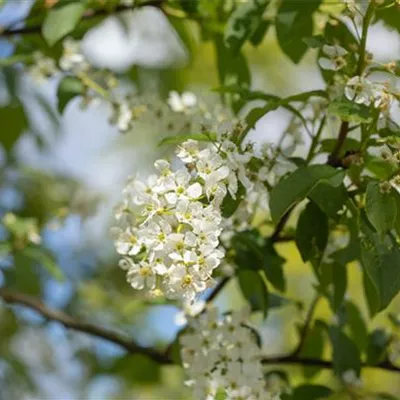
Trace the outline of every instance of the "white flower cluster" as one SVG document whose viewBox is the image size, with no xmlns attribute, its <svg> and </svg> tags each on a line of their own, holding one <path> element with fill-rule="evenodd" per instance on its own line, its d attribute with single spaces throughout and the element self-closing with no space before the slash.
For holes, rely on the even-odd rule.
<svg viewBox="0 0 400 400">
<path fill-rule="evenodd" d="M 55 61 L 51 58 L 45 56 L 42 52 L 38 51 L 33 54 L 33 64 L 29 66 L 28 70 L 32 77 L 36 82 L 41 83 L 47 79 L 55 75 L 58 71 Z"/>
<path fill-rule="evenodd" d="M 66 38 L 63 43 L 63 52 L 59 60 L 59 69 L 56 63 L 52 58 L 46 56 L 39 51 L 34 53 L 32 65 L 29 66 L 28 70 L 35 81 L 39 82 L 43 82 L 47 79 L 62 71 L 75 74 L 88 71 L 90 69 L 90 65 L 81 51 L 81 46 L 79 41 L 76 41 L 71 38 Z"/>
<path fill-rule="evenodd" d="M 114 229 L 117 236 L 115 244 L 118 253 L 124 256 L 119 265 L 127 271 L 127 279 L 135 289 L 147 289 L 155 293 L 164 293 L 170 298 L 176 298 L 190 302 L 194 300 L 197 294 L 203 291 L 212 284 L 212 271 L 219 266 L 225 252 L 219 248 L 219 238 L 222 231 L 222 216 L 221 205 L 228 192 L 235 199 L 239 183 L 251 191 L 252 184 L 246 174 L 246 163 L 250 161 L 252 154 L 248 151 L 242 151 L 230 140 L 225 139 L 220 142 L 214 142 L 206 148 L 200 149 L 198 141 L 188 140 L 178 147 L 177 157 L 185 164 L 182 168 L 173 171 L 169 162 L 161 160 L 154 163 L 159 175 L 151 175 L 145 183 L 134 178 L 124 190 L 124 202 L 115 215 L 120 227 Z"/>
<path fill-rule="evenodd" d="M 388 82 L 381 83 L 379 82 L 373 82 L 364 77 L 358 76 L 354 76 L 347 81 L 345 88 L 345 96 L 350 100 L 356 102 L 354 103 L 369 105 L 373 104 L 375 108 L 379 109 L 384 113 L 389 111 L 390 105 L 393 100 L 393 96 Z"/>
<path fill-rule="evenodd" d="M 60 68 L 66 72 L 70 72 L 76 74 L 87 71 L 90 67 L 90 65 L 86 59 L 82 51 L 80 42 L 75 40 L 71 38 L 66 38 L 63 42 L 63 53 L 59 61 Z"/>
<path fill-rule="evenodd" d="M 186 384 L 192 388 L 194 399 L 214 400 L 221 391 L 230 400 L 278 400 L 278 397 L 273 397 L 267 393 L 260 358 L 260 349 L 256 342 L 255 333 L 246 325 L 249 315 L 248 309 L 234 312 L 221 319 L 218 315 L 218 309 L 209 307 L 205 312 L 194 318 L 189 318 L 189 325 L 187 331 L 180 337 L 182 363 L 188 377 Z"/>
</svg>

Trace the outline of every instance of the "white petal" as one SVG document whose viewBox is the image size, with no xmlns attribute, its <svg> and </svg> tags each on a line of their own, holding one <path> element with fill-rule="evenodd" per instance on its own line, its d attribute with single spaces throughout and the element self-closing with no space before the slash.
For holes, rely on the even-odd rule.
<svg viewBox="0 0 400 400">
<path fill-rule="evenodd" d="M 189 92 L 184 92 L 182 95 L 182 100 L 183 104 L 187 107 L 193 107 L 195 106 L 197 102 L 197 98 L 196 97 L 193 93 Z"/>
<path fill-rule="evenodd" d="M 318 63 L 322 69 L 329 70 L 335 70 L 335 65 L 333 61 L 327 58 L 319 58 L 318 61 Z"/>
<path fill-rule="evenodd" d="M 194 199 L 199 198 L 202 194 L 202 186 L 199 184 L 201 183 L 196 182 L 188 187 L 187 189 L 187 193 L 190 198 Z"/>
</svg>

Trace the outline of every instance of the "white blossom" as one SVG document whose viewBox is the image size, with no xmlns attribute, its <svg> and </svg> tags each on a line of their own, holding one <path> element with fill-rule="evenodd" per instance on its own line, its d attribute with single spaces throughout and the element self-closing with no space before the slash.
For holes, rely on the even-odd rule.
<svg viewBox="0 0 400 400">
<path fill-rule="evenodd" d="M 113 113 L 110 119 L 111 123 L 117 126 L 118 130 L 122 133 L 126 133 L 131 127 L 133 118 L 133 114 L 132 110 L 128 101 L 118 101 L 113 106 Z"/>
<path fill-rule="evenodd" d="M 186 384 L 192 388 L 194 398 L 201 398 L 214 399 L 217 392 L 224 392 L 228 399 L 265 400 L 279 399 L 271 396 L 266 390 L 262 367 L 259 356 L 260 350 L 255 340 L 254 332 L 246 325 L 249 314 L 248 310 L 235 312 L 223 318 L 219 318 L 216 308 L 210 307 L 195 317 L 188 317 L 189 323 L 188 328 L 180 338 L 182 360 L 184 368 L 188 377 Z"/>
<path fill-rule="evenodd" d="M 373 97 L 373 87 L 371 82 L 367 79 L 363 77 L 357 76 L 353 76 L 347 83 L 345 87 L 345 94 L 348 99 L 355 102 L 355 103 L 369 105 Z"/>
<path fill-rule="evenodd" d="M 174 169 L 168 161 L 161 159 L 154 163 L 157 174 L 150 175 L 146 181 L 131 178 L 124 190 L 122 204 L 116 211 L 117 226 L 114 230 L 115 244 L 117 252 L 124 257 L 121 266 L 127 270 L 128 280 L 134 288 L 160 292 L 171 298 L 179 299 L 185 303 L 192 303 L 197 296 L 213 284 L 213 273 L 220 265 L 226 254 L 220 244 L 223 227 L 227 226 L 222 214 L 221 206 L 227 193 L 236 198 L 240 184 L 249 195 L 259 185 L 256 173 L 252 173 L 248 167 L 250 160 L 254 157 L 251 146 L 243 150 L 224 136 L 218 141 L 205 145 L 202 149 L 196 141 L 188 140 L 177 147 L 177 156 L 184 166 Z"/>
<path fill-rule="evenodd" d="M 44 82 L 47 78 L 51 77 L 57 73 L 58 69 L 54 60 L 51 58 L 44 56 L 40 51 L 33 53 L 33 63 L 28 69 L 29 72 L 34 80 L 40 83 Z"/>
<path fill-rule="evenodd" d="M 193 93 L 189 92 L 184 92 L 180 95 L 177 91 L 171 91 L 168 98 L 167 102 L 173 111 L 178 113 L 187 111 L 193 108 L 197 105 L 197 98 Z"/>
<path fill-rule="evenodd" d="M 82 52 L 80 42 L 76 41 L 71 38 L 66 38 L 63 43 L 64 50 L 59 62 L 60 67 L 63 71 L 68 72 L 76 73 L 83 72 L 88 70 L 90 66 Z"/>
<path fill-rule="evenodd" d="M 324 45 L 322 48 L 322 52 L 328 57 L 321 57 L 318 61 L 319 65 L 324 69 L 337 71 L 343 68 L 346 64 L 345 56 L 349 52 L 342 47 L 338 45 Z"/>
</svg>

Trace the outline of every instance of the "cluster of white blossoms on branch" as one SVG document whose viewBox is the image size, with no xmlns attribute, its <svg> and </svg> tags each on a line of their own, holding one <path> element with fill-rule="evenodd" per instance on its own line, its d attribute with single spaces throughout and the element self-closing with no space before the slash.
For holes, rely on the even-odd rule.
<svg viewBox="0 0 400 400">
<path fill-rule="evenodd" d="M 279 395 L 273 396 L 268 393 L 266 388 L 260 356 L 260 350 L 255 332 L 248 326 L 249 310 L 246 308 L 220 318 L 217 309 L 210 307 L 198 316 L 189 318 L 189 325 L 180 338 L 182 363 L 188 379 L 185 383 L 193 389 L 193 398 L 197 399 L 214 400 L 221 393 L 225 394 L 225 398 L 231 400 L 279 400 Z"/>
<path fill-rule="evenodd" d="M 224 199 L 228 194 L 234 200 L 238 194 L 239 186 L 251 192 L 253 185 L 247 174 L 247 165 L 254 155 L 250 148 L 243 150 L 229 139 L 221 137 L 221 141 L 213 141 L 201 149 L 198 141 L 189 140 L 178 146 L 177 157 L 184 166 L 174 170 L 167 160 L 156 160 L 155 167 L 158 174 L 152 175 L 145 181 L 134 179 L 130 181 L 124 190 L 124 199 L 115 216 L 119 226 L 113 229 L 116 236 L 115 244 L 118 253 L 123 256 L 119 264 L 127 273 L 127 279 L 134 289 L 145 289 L 152 294 L 164 294 L 170 298 L 175 298 L 189 302 L 193 301 L 198 293 L 202 292 L 213 283 L 212 276 L 214 270 L 219 266 L 224 255 L 224 251 L 220 246 L 223 217 L 222 208 Z"/>
</svg>

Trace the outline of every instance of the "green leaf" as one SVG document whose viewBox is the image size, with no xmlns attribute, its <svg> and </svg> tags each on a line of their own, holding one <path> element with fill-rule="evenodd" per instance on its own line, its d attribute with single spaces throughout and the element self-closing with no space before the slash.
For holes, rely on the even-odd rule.
<svg viewBox="0 0 400 400">
<path fill-rule="evenodd" d="M 261 44 L 268 31 L 270 26 L 272 25 L 271 21 L 263 20 L 262 20 L 252 35 L 249 40 L 253 46 L 257 46 Z"/>
<path fill-rule="evenodd" d="M 197 11 L 198 5 L 198 1 L 196 0 L 189 1 L 185 0 L 179 0 L 179 3 L 183 10 L 189 13 L 196 13 Z"/>
<path fill-rule="evenodd" d="M 237 276 L 240 287 L 243 295 L 247 301 L 249 301 L 253 311 L 262 311 L 265 318 L 268 312 L 268 291 L 263 279 L 260 274 L 254 271 L 246 269 L 242 269 L 237 272 Z"/>
<path fill-rule="evenodd" d="M 42 26 L 42 33 L 47 43 L 51 46 L 68 34 L 74 30 L 85 10 L 85 4 L 81 2 L 73 2 L 75 3 L 70 3 L 60 8 L 50 10 L 46 17 Z"/>
<path fill-rule="evenodd" d="M 11 243 L 3 241 L 1 242 L 0 243 L 0 259 L 8 256 L 10 253 L 12 249 Z"/>
<path fill-rule="evenodd" d="M 399 4 L 391 1 L 387 1 L 386 4 L 392 4 L 392 7 L 386 7 L 378 8 L 376 11 L 376 16 L 377 20 L 381 20 L 390 28 L 396 29 L 400 34 L 400 23 L 399 25 L 400 17 L 400 8 Z"/>
<path fill-rule="evenodd" d="M 392 197 L 394 198 L 396 205 L 397 212 L 396 213 L 396 219 L 394 223 L 394 228 L 399 236 L 400 234 L 400 194 L 396 191 L 398 190 L 393 190 L 392 193 Z"/>
<path fill-rule="evenodd" d="M 239 182 L 238 186 L 238 190 L 236 194 L 236 198 L 234 199 L 228 192 L 224 199 L 221 205 L 221 211 L 222 215 L 224 218 L 228 218 L 233 215 L 243 199 L 246 193 L 246 190 L 243 185 Z"/>
<path fill-rule="evenodd" d="M 366 192 L 366 203 L 365 210 L 369 221 L 381 236 L 393 228 L 397 217 L 397 209 L 395 197 L 390 193 L 381 193 L 379 182 L 373 181 L 368 184 Z"/>
<path fill-rule="evenodd" d="M 226 28 L 224 34 L 224 42 L 227 48 L 228 48 L 235 54 L 237 53 L 245 42 L 247 40 L 254 35 L 261 24 L 264 11 L 270 0 L 250 0 L 241 4 L 231 15 L 226 25 Z M 264 24 L 263 23 L 263 27 L 269 26 Z"/>
<path fill-rule="evenodd" d="M 358 104 L 349 100 L 345 98 L 340 98 L 332 101 L 328 108 L 328 113 L 338 117 L 342 120 L 357 123 L 368 123 L 372 121 L 371 111 L 369 107 L 363 104 Z"/>
<path fill-rule="evenodd" d="M 152 384 L 159 382 L 161 375 L 160 365 L 144 355 L 138 354 L 134 354 L 132 355 L 126 355 L 116 360 L 107 368 L 105 372 L 121 377 L 129 383 Z"/>
<path fill-rule="evenodd" d="M 355 139 L 347 137 L 344 142 L 342 148 L 342 153 L 345 153 L 349 151 L 355 151 L 359 150 L 361 145 L 359 141 Z M 331 153 L 335 147 L 337 143 L 337 139 L 323 139 L 320 143 L 321 147 L 321 151 L 325 153 Z"/>
<path fill-rule="evenodd" d="M 372 319 L 380 310 L 380 300 L 378 290 L 376 286 L 373 282 L 371 277 L 370 277 L 368 273 L 364 272 L 363 277 L 363 282 L 364 292 L 367 302 L 369 314 Z"/>
<path fill-rule="evenodd" d="M 347 270 L 346 265 L 339 264 L 335 262 L 332 266 L 332 278 L 333 288 L 332 309 L 336 314 L 343 303 L 345 294 L 347 289 Z"/>
<path fill-rule="evenodd" d="M 357 347 L 353 341 L 344 333 L 336 326 L 331 326 L 328 331 L 332 343 L 333 351 L 333 368 L 335 373 L 338 377 L 342 377 L 344 372 L 350 370 L 354 370 L 357 376 L 361 375 L 360 374 L 361 368 L 361 364 L 360 353 Z"/>
<path fill-rule="evenodd" d="M 283 270 L 283 265 L 286 260 L 279 256 L 274 247 L 272 242 L 261 236 L 257 230 L 252 230 L 250 231 L 244 231 L 237 234 L 232 238 L 232 246 L 235 250 L 235 262 L 240 269 L 250 269 L 264 272 L 267 278 L 277 290 L 284 291 L 286 287 L 286 283 Z"/>
<path fill-rule="evenodd" d="M 294 388 L 291 399 L 294 400 L 316 400 L 326 398 L 334 392 L 330 388 L 320 385 L 305 384 Z"/>
<path fill-rule="evenodd" d="M 28 121 L 24 109 L 20 103 L 9 105 L 10 106 L 0 108 L 0 120 L 2 121 L 4 133 L 1 135 L 0 142 L 7 154 L 9 154 L 21 135 L 28 126 Z"/>
<path fill-rule="evenodd" d="M 38 247 L 26 247 L 22 252 L 25 256 L 34 260 L 37 262 L 51 274 L 56 280 L 61 281 L 65 280 L 65 277 L 60 267 L 54 259 L 48 252 L 46 249 Z"/>
<path fill-rule="evenodd" d="M 364 224 L 362 230 L 365 236 L 361 239 L 361 261 L 364 269 L 364 273 L 368 274 L 369 281 L 364 282 L 369 286 L 365 289 L 368 289 L 367 297 L 371 296 L 372 301 L 371 305 L 375 307 L 370 310 L 371 316 L 387 307 L 400 290 L 400 250 L 396 243 L 392 243 L 387 238 L 382 242 L 377 234 L 372 233 L 365 228 Z"/>
<path fill-rule="evenodd" d="M 23 293 L 36 296 L 40 294 L 41 290 L 39 275 L 33 265 L 32 260 L 25 255 L 21 252 L 17 252 L 14 256 L 14 260 L 13 267 L 2 271 L 5 281 L 7 288 L 14 289 Z"/>
<path fill-rule="evenodd" d="M 304 344 L 300 353 L 301 357 L 307 358 L 311 358 L 320 359 L 322 356 L 324 348 L 325 333 L 325 329 L 323 325 L 317 320 L 310 328 L 306 336 Z M 303 371 L 305 377 L 309 379 L 313 377 L 321 371 L 317 366 L 316 368 L 306 366 Z"/>
<path fill-rule="evenodd" d="M 390 163 L 382 159 L 382 157 L 374 156 L 368 153 L 364 155 L 365 167 L 371 172 L 379 179 L 386 180 L 396 171 L 397 167 Z"/>
<path fill-rule="evenodd" d="M 58 111 L 62 114 L 70 100 L 85 93 L 85 87 L 82 82 L 78 79 L 74 77 L 67 76 L 62 79 L 58 87 L 57 92 L 57 99 L 58 103 L 57 105 Z"/>
<path fill-rule="evenodd" d="M 316 164 L 311 166 L 298 168 L 286 178 L 280 181 L 272 190 L 270 196 L 270 205 L 271 215 L 274 222 L 278 222 L 285 213 L 294 205 L 305 198 L 319 183 L 324 182 L 336 187 L 340 185 L 343 180 L 345 173 L 327 165 L 320 165 Z"/>
<path fill-rule="evenodd" d="M 311 201 L 307 205 L 301 214 L 298 221 L 296 232 L 296 243 L 303 261 L 306 262 L 311 259 L 319 260 L 321 259 L 328 240 L 328 219 L 326 215 L 315 203 Z"/>
<path fill-rule="evenodd" d="M 286 260 L 279 255 L 276 251 L 274 247 L 273 242 L 267 240 L 261 251 L 262 253 L 261 264 L 268 280 L 277 290 L 284 292 L 286 289 L 286 280 L 284 275 L 283 266 Z"/>
<path fill-rule="evenodd" d="M 217 54 L 217 66 L 219 79 L 221 86 L 228 86 L 232 85 L 247 88 L 250 86 L 251 78 L 250 71 L 246 59 L 241 52 L 234 54 L 225 45 L 222 36 L 216 36 L 214 41 Z M 234 95 L 230 95 L 228 99 L 234 111 L 237 113 L 244 104 L 243 100 L 240 96 Z"/>
<path fill-rule="evenodd" d="M 270 309 L 274 308 L 278 308 L 291 304 L 296 303 L 294 300 L 290 299 L 275 293 L 269 293 L 269 297 L 268 304 Z"/>
<path fill-rule="evenodd" d="M 346 330 L 353 341 L 359 349 L 360 353 L 364 352 L 367 345 L 368 339 L 368 332 L 366 323 L 364 318 L 358 306 L 354 303 L 350 301 L 347 301 L 345 306 L 346 318 L 347 323 L 346 326 Z"/>
<path fill-rule="evenodd" d="M 330 186 L 329 184 L 324 183 L 320 183 L 310 192 L 308 196 L 313 202 L 317 204 L 319 208 L 327 214 L 327 216 L 334 218 L 338 217 L 338 211 L 342 210 L 348 198 L 347 192 L 343 184 L 337 187 Z"/>
<path fill-rule="evenodd" d="M 165 138 L 160 141 L 158 145 L 160 146 L 165 145 L 171 145 L 179 144 L 188 140 L 192 140 L 208 142 L 212 142 L 216 140 L 217 139 L 217 135 L 215 133 L 211 132 L 206 132 L 208 133 L 190 134 L 183 134 L 171 136 Z"/>
<path fill-rule="evenodd" d="M 316 35 L 314 36 L 306 37 L 302 39 L 305 44 L 310 48 L 318 48 L 322 47 L 327 43 L 323 35 Z"/>
<path fill-rule="evenodd" d="M 283 0 L 278 11 L 275 24 L 278 42 L 283 52 L 296 64 L 301 60 L 308 48 L 303 38 L 311 36 L 313 32 L 313 22 L 312 15 L 315 10 L 319 7 L 320 1 L 316 0 L 311 2 L 302 2 L 287 0 Z"/>
<path fill-rule="evenodd" d="M 380 329 L 377 329 L 369 334 L 368 339 L 367 353 L 367 357 L 366 361 L 368 365 L 377 365 L 386 358 L 388 345 L 391 339 L 390 335 L 384 330 Z"/>
</svg>

